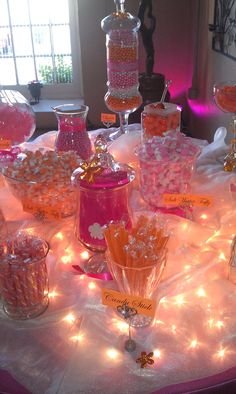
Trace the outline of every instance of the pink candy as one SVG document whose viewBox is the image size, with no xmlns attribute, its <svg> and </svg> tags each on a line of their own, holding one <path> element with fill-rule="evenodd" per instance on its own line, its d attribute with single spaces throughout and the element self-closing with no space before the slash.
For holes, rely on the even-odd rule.
<svg viewBox="0 0 236 394">
<path fill-rule="evenodd" d="M 139 152 L 139 156 L 141 173 L 141 192 L 145 201 L 152 206 L 157 207 L 163 207 L 163 194 L 166 193 L 171 194 L 176 193 L 181 194 L 190 192 L 190 183 L 195 164 L 196 158 L 199 153 L 199 148 L 193 143 L 191 139 L 178 132 L 171 132 L 165 137 L 156 136 L 146 142 L 141 148 Z"/>
<path fill-rule="evenodd" d="M 12 145 L 15 145 L 25 141 L 32 135 L 35 129 L 35 117 L 33 112 L 30 107 L 25 104 L 20 104 L 13 106 L 0 102 L 0 139 L 10 140 Z"/>
</svg>

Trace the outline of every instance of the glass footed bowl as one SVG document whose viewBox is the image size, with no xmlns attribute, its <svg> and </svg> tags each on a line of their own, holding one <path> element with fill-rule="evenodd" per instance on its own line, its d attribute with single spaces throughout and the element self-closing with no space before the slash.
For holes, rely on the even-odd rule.
<svg viewBox="0 0 236 394">
<path fill-rule="evenodd" d="M 18 92 L 13 90 L 0 90 L 0 120 L 1 118 L 0 127 L 0 140 L 8 141 L 9 146 L 15 146 L 23 142 L 28 140 L 33 134 L 36 128 L 36 120 L 34 112 L 27 99 Z"/>
<path fill-rule="evenodd" d="M 219 109 L 221 109 L 223 112 L 232 113 L 236 114 L 236 81 L 226 81 L 224 82 L 216 83 L 213 88 L 213 93 L 215 102 Z"/>
<path fill-rule="evenodd" d="M 38 161 L 38 165 L 35 164 L 34 171 L 29 169 L 31 160 L 35 159 L 35 152 L 30 152 L 29 160 L 24 157 L 23 160 L 17 159 L 8 166 L 3 168 L 2 173 L 6 183 L 11 192 L 21 203 L 24 211 L 32 214 L 39 219 L 61 219 L 74 215 L 76 208 L 76 191 L 71 183 L 70 178 L 71 173 L 78 165 L 80 161 L 79 156 L 71 152 L 67 152 L 59 155 L 52 150 L 50 154 L 43 154 L 42 157 L 52 156 L 52 160 L 56 160 L 55 168 L 51 164 Z M 73 159 L 70 164 L 72 165 L 64 171 L 59 170 L 59 166 L 63 167 L 68 164 L 66 160 L 63 160 L 63 156 L 68 158 L 69 155 L 73 155 Z M 24 160 L 27 160 L 27 165 L 24 165 Z M 29 153 L 27 151 L 26 158 Z M 48 171 L 46 169 L 46 163 Z"/>
</svg>

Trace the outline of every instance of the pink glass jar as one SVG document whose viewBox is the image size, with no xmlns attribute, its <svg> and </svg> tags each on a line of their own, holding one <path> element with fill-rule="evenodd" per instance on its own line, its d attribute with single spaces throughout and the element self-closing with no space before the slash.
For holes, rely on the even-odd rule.
<svg viewBox="0 0 236 394">
<path fill-rule="evenodd" d="M 86 169 L 80 167 L 73 172 L 72 177 L 72 182 L 76 188 L 77 192 L 77 210 L 75 220 L 75 233 L 77 238 L 88 248 L 94 251 L 98 251 L 102 252 L 106 250 L 106 245 L 102 227 L 112 221 L 117 222 L 123 221 L 128 229 L 131 225 L 129 202 L 130 184 L 135 178 L 135 172 L 130 166 L 115 162 L 111 155 L 107 151 L 106 143 L 99 136 L 95 142 L 95 147 L 96 153 L 92 163 L 97 162 L 97 166 L 91 165 Z"/>
<path fill-rule="evenodd" d="M 58 132 L 55 144 L 55 149 L 60 152 L 65 151 L 75 151 L 83 160 L 88 160 L 92 153 L 91 146 L 91 142 L 87 130 L 86 122 L 87 118 L 87 114 L 89 109 L 88 106 L 84 105 L 65 104 L 54 108 L 55 113 L 58 121 Z"/>
</svg>

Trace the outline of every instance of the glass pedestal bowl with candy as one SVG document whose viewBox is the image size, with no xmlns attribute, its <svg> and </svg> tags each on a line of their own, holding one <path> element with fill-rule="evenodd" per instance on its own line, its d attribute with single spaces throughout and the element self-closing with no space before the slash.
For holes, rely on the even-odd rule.
<svg viewBox="0 0 236 394">
<path fill-rule="evenodd" d="M 34 112 L 32 108 L 29 104 L 26 98 L 16 91 L 10 90 L 0 90 L 0 159 L 0 165 L 4 160 L 4 156 L 8 161 L 12 153 L 14 156 L 14 147 L 30 138 L 35 130 L 36 124 Z"/>
<path fill-rule="evenodd" d="M 225 156 L 224 161 L 224 170 L 230 172 L 236 167 L 236 81 L 227 81 L 225 82 L 216 83 L 213 87 L 213 94 L 215 102 L 219 109 L 220 109 L 224 112 L 231 114 L 231 121 L 230 125 L 232 136 L 229 153 Z"/>
<path fill-rule="evenodd" d="M 45 151 L 37 150 L 33 152 L 28 151 L 19 155 L 17 159 L 10 163 L 3 170 L 3 176 L 12 194 L 21 202 L 23 210 L 32 214 L 37 218 L 42 220 L 47 219 L 51 220 L 58 219 L 62 219 L 70 216 L 74 214 L 76 209 L 76 193 L 71 184 L 70 178 L 71 174 L 78 166 L 82 161 L 75 152 L 64 152 L 58 155 L 56 152 L 47 150 Z"/>
</svg>

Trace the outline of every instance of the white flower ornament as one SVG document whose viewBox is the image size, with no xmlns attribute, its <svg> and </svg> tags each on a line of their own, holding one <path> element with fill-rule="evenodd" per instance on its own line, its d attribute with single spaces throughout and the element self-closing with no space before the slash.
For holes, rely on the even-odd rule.
<svg viewBox="0 0 236 394">
<path fill-rule="evenodd" d="M 94 223 L 88 227 L 88 229 L 90 233 L 91 238 L 102 240 L 104 238 L 102 230 L 102 226 L 98 223 Z"/>
</svg>

